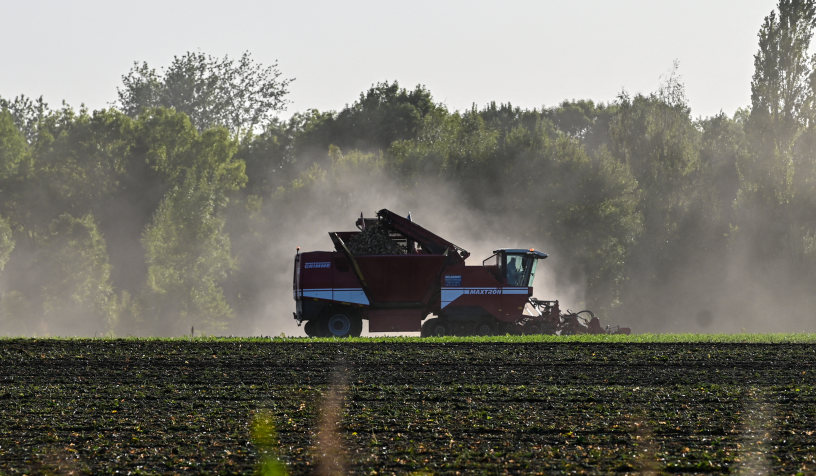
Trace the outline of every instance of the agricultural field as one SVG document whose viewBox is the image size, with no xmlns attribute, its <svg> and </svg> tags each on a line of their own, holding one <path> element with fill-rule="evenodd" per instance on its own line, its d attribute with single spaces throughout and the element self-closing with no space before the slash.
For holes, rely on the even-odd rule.
<svg viewBox="0 0 816 476">
<path fill-rule="evenodd" d="M 353 473 L 358 474 L 582 474 L 660 472 L 679 474 L 772 472 L 778 474 L 814 474 L 816 464 L 816 335 L 641 336 L 358 339 L 339 340 L 299 338 L 227 339 L 0 339 L 0 474 L 170 474 L 174 473 L 271 474 Z"/>
</svg>

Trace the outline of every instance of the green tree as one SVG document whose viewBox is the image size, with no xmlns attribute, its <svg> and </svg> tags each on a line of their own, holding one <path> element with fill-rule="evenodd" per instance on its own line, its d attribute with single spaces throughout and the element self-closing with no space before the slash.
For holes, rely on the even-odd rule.
<svg viewBox="0 0 816 476">
<path fill-rule="evenodd" d="M 142 147 L 143 158 L 165 183 L 175 186 L 185 182 L 189 171 L 193 171 L 205 177 L 214 190 L 222 195 L 226 192 L 238 190 L 246 184 L 245 163 L 235 157 L 238 150 L 238 141 L 232 138 L 226 129 L 218 127 L 206 130 L 200 133 L 193 128 L 187 116 L 171 109 L 157 108 L 145 110 L 136 125 L 138 139 Z"/>
<path fill-rule="evenodd" d="M 461 191 L 466 205 L 491 217 L 492 225 L 501 224 L 501 229 L 510 230 L 507 238 L 513 240 L 523 239 L 530 243 L 545 243 L 559 260 L 565 284 L 587 286 L 590 303 L 605 311 L 617 305 L 619 292 L 624 281 L 625 261 L 640 230 L 641 218 L 637 208 L 639 200 L 637 184 L 627 165 L 616 160 L 603 147 L 598 154 L 588 154 L 579 139 L 558 131 L 542 113 L 492 105 L 483 111 L 472 110 L 463 114 L 443 112 L 427 115 L 416 140 L 396 141 L 388 151 L 386 168 L 397 175 L 408 186 L 420 183 L 429 176 L 443 179 L 446 186 Z"/>
<path fill-rule="evenodd" d="M 803 262 L 804 242 L 816 229 L 816 197 L 814 159 L 816 155 L 816 79 L 815 58 L 810 55 L 809 50 L 816 24 L 816 3 L 809 0 L 780 0 L 776 10 L 766 17 L 759 32 L 759 49 L 754 58 L 755 71 L 751 82 L 752 104 L 745 125 L 747 152 L 737 162 L 740 180 L 734 238 L 734 246 L 738 245 L 768 261 L 783 258 L 793 267 Z"/>
<path fill-rule="evenodd" d="M 85 335 L 96 330 L 102 333 L 112 331 L 116 324 L 116 317 L 112 311 L 115 305 L 115 297 L 110 280 L 110 268 L 105 242 L 91 214 L 78 218 L 64 214 L 50 223 L 48 235 L 42 238 L 40 255 L 37 261 L 37 272 L 41 288 L 33 301 L 42 304 L 42 316 L 52 324 L 47 327 L 50 334 L 67 335 Z"/>
<path fill-rule="evenodd" d="M 171 191 L 157 210 L 153 223 L 146 230 L 142 241 L 147 254 L 149 295 L 146 310 L 160 321 L 155 323 L 162 327 L 161 320 L 168 320 L 162 331 L 178 333 L 194 325 L 203 333 L 223 333 L 234 314 L 230 306 L 226 303 L 221 285 L 226 279 L 233 266 L 229 238 L 223 231 L 224 220 L 213 185 L 201 179 L 191 172 L 183 183 Z"/>
<path fill-rule="evenodd" d="M 306 145 L 316 147 L 325 152 L 329 145 L 334 145 L 344 150 L 355 150 L 369 151 L 386 150 L 394 141 L 413 139 L 419 131 L 423 117 L 435 110 L 436 106 L 429 91 L 419 84 L 411 91 L 401 88 L 395 80 L 393 83 L 385 82 L 376 84 L 360 95 L 357 101 L 335 114 L 324 114 L 314 113 L 304 118 L 302 140 L 300 150 L 306 149 Z"/>
<path fill-rule="evenodd" d="M 77 112 L 68 107 L 47 116 L 38 125 L 38 137 L 32 145 L 34 160 L 34 172 L 27 186 L 30 187 L 25 206 L 29 211 L 28 227 L 39 230 L 47 226 L 51 220 L 64 213 L 79 216 L 90 212 L 99 217 L 104 215 L 103 210 L 118 187 L 125 172 L 132 141 L 132 120 L 116 110 L 103 110 L 90 113 L 84 108 Z"/>
<path fill-rule="evenodd" d="M 506 175 L 504 190 L 515 190 L 514 194 L 504 195 L 512 204 L 511 210 L 519 216 L 521 224 L 529 221 L 528 232 L 518 231 L 532 240 L 543 236 L 557 255 L 563 255 L 559 261 L 563 264 L 559 276 L 574 284 L 585 285 L 588 306 L 607 314 L 620 305 L 620 292 L 626 281 L 627 260 L 642 229 L 642 216 L 638 209 L 641 195 L 637 187 L 637 183 L 627 165 L 618 161 L 603 148 L 597 154 L 588 154 L 578 139 L 559 133 L 551 136 L 542 124 L 534 133 L 521 128 L 508 135 L 511 150 L 519 151 L 512 173 Z"/>
<path fill-rule="evenodd" d="M 253 136 L 250 140 L 242 142 L 241 147 L 236 154 L 236 160 L 242 160 L 246 165 L 247 185 L 245 191 L 245 195 L 269 196 L 274 190 L 295 178 L 299 163 L 299 159 L 294 150 L 296 133 L 290 128 L 295 120 L 294 116 L 291 121 L 284 123 L 277 121 L 270 122 L 261 133 Z"/>
<path fill-rule="evenodd" d="M 145 108 L 163 107 L 172 108 L 187 115 L 195 126 L 201 131 L 217 126 L 227 127 L 233 134 L 247 133 L 271 120 L 277 113 L 285 109 L 287 89 L 293 79 L 282 79 L 276 63 L 267 67 L 255 63 L 249 52 L 244 52 L 236 62 L 227 56 L 221 59 L 200 53 L 187 52 L 180 57 L 175 56 L 169 68 L 159 73 L 145 62 L 141 64 L 135 63 L 130 72 L 122 77 L 123 87 L 118 90 L 118 106 L 127 114 L 134 118 Z"/>
<path fill-rule="evenodd" d="M 224 212 L 228 202 L 228 193 L 237 190 L 247 182 L 243 162 L 234 158 L 239 144 L 222 128 L 211 129 L 198 134 L 181 114 L 158 108 L 140 119 L 144 136 L 152 138 L 146 154 L 148 160 L 171 187 L 141 239 L 146 255 L 150 305 L 144 305 L 146 313 L 168 321 L 165 331 L 176 333 L 193 324 L 206 333 L 223 332 L 234 314 L 224 297 L 222 285 L 234 267 L 229 237 L 224 231 L 225 219 Z"/>
<path fill-rule="evenodd" d="M 736 222 L 735 206 L 740 186 L 737 164 L 746 154 L 746 137 L 744 127 L 744 111 L 738 111 L 732 118 L 723 113 L 699 121 L 697 125 L 702 131 L 700 143 L 700 167 L 692 177 L 693 181 L 690 192 L 690 204 L 686 219 L 692 222 L 685 224 L 683 233 L 687 235 L 682 241 L 691 245 L 681 253 L 686 255 L 708 251 L 725 252 L 729 241 L 730 229 Z"/>
<path fill-rule="evenodd" d="M 12 114 L 7 109 L 0 109 L 0 180 L 4 181 L 7 180 L 16 174 L 21 166 L 30 160 L 30 154 L 27 143 L 14 121 Z"/>
<path fill-rule="evenodd" d="M 12 116 L 17 126 L 22 132 L 28 142 L 33 142 L 36 137 L 37 129 L 38 125 L 51 113 L 47 103 L 45 103 L 42 96 L 36 99 L 32 99 L 24 95 L 20 95 L 11 100 L 0 97 L 0 109 L 7 110 Z"/>
<path fill-rule="evenodd" d="M 462 190 L 474 200 L 492 197 L 497 190 L 496 173 L 503 174 L 507 169 L 506 164 L 501 164 L 497 154 L 501 135 L 499 131 L 488 126 L 475 108 L 462 114 L 458 112 L 451 114 L 441 108 L 425 117 L 416 139 L 395 142 L 390 146 L 386 167 L 405 183 L 415 183 L 425 177 L 431 176 L 460 184 L 467 184 Z M 491 191 L 487 196 L 485 190 Z"/>
<path fill-rule="evenodd" d="M 814 115 L 814 58 L 810 57 L 808 52 L 813 35 L 816 7 L 812 0 L 780 0 L 777 7 L 780 13 L 773 11 L 765 19 L 759 33 L 759 50 L 754 58 L 755 71 L 751 82 L 752 100 L 751 112 L 746 125 L 750 146 L 750 152 L 740 164 L 740 171 L 743 182 L 743 194 L 756 195 L 758 200 L 768 203 L 787 203 L 795 193 L 793 186 L 796 164 L 794 147 L 803 130 L 816 119 Z"/>
<path fill-rule="evenodd" d="M 642 188 L 657 198 L 663 196 L 667 199 L 681 190 L 684 183 L 683 178 L 699 166 L 698 145 L 698 132 L 691 119 L 691 112 L 685 99 L 684 88 L 677 73 L 676 63 L 668 77 L 657 92 L 646 96 L 639 94 L 631 98 L 625 91 L 619 97 L 618 112 L 611 124 L 612 152 L 621 160 L 629 165 Z"/>
<path fill-rule="evenodd" d="M 21 196 L 27 184 L 27 178 L 31 172 L 32 164 L 32 155 L 24 136 L 15 123 L 12 115 L 8 110 L 0 108 L 0 206 L 7 216 L 19 217 L 23 203 L 21 203 Z"/>
<path fill-rule="evenodd" d="M 140 239 L 143 233 L 154 230 L 158 210 L 162 209 L 163 227 L 173 226 L 168 216 L 185 218 L 181 226 L 204 233 L 212 230 L 205 225 L 214 219 L 222 221 L 229 195 L 247 183 L 243 161 L 235 158 L 239 142 L 224 128 L 214 128 L 198 133 L 185 114 L 166 108 L 147 109 L 135 120 L 114 109 L 90 112 L 83 109 L 77 112 L 67 106 L 44 117 L 36 126 L 37 136 L 29 146 L 5 112 L 0 119 L 0 133 L 7 156 L 17 161 L 9 165 L 7 176 L 0 177 L 5 207 L 16 235 L 10 243 L 17 245 L 9 260 L 8 274 L 16 276 L 10 280 L 8 308 L 21 308 L 23 302 L 37 303 L 43 295 L 38 291 L 42 278 L 28 270 L 45 268 L 46 258 L 54 249 L 54 222 L 77 216 L 93 216 L 94 232 L 106 236 L 105 247 L 110 254 L 108 274 L 120 297 L 110 299 L 109 316 L 128 316 L 127 322 L 109 323 L 105 331 L 135 331 L 134 322 L 149 314 L 143 312 L 153 292 L 148 277 L 158 272 L 147 259 L 165 261 L 172 267 L 198 253 L 195 239 L 185 237 L 191 246 L 184 256 L 158 256 L 157 251 L 183 253 L 184 249 L 153 247 L 149 256 Z M 185 286 L 196 285 L 197 301 L 224 299 L 219 288 L 205 288 L 210 295 L 203 296 L 201 264 L 190 280 L 172 288 L 166 303 L 191 290 Z M 223 252 L 229 255 L 229 240 L 219 227 L 220 236 L 198 236 L 198 240 L 225 247 Z M 48 291 L 48 295 L 57 294 L 48 316 L 58 316 L 57 307 L 68 302 L 58 291 Z M 168 308 L 154 308 L 149 311 L 166 312 L 159 317 L 181 317 Z M 194 206 L 206 199 L 212 201 L 216 211 Z M 93 272 L 80 266 L 89 264 L 78 260 L 76 274 Z M 4 256 L 6 241 L 0 240 L 0 257 Z M 192 195 L 186 198 L 178 196 L 185 190 Z"/>
<path fill-rule="evenodd" d="M 505 134 L 519 126 L 523 126 L 530 130 L 534 129 L 536 125 L 545 114 L 545 113 L 534 109 L 530 110 L 520 108 L 509 103 L 501 103 L 491 102 L 486 106 L 479 110 L 479 114 L 487 125 L 503 134 Z"/>
<path fill-rule="evenodd" d="M 631 273 L 649 281 L 663 279 L 673 270 L 677 260 L 682 259 L 674 250 L 678 240 L 679 227 L 687 213 L 690 197 L 693 193 L 694 175 L 700 166 L 699 151 L 700 134 L 692 120 L 675 64 L 669 75 L 661 85 L 659 91 L 646 96 L 641 94 L 631 97 L 624 93 L 619 96 L 617 115 L 613 118 L 610 129 L 611 141 L 611 151 L 616 158 L 629 166 L 643 193 L 640 210 L 643 214 L 644 225 L 643 232 L 639 239 L 638 253 L 633 256 Z M 631 286 L 644 286 L 640 283 Z"/>
<path fill-rule="evenodd" d="M 602 146 L 609 146 L 610 142 L 609 130 L 612 121 L 618 111 L 617 104 L 596 104 L 590 100 L 564 101 L 557 107 L 544 110 L 544 116 L 551 120 L 556 128 L 573 137 L 579 138 L 589 152 L 593 152 Z"/>
<path fill-rule="evenodd" d="M 13 235 L 12 229 L 8 221 L 0 216 L 0 272 L 2 272 L 9 259 L 11 254 L 15 247 L 15 241 Z"/>
</svg>

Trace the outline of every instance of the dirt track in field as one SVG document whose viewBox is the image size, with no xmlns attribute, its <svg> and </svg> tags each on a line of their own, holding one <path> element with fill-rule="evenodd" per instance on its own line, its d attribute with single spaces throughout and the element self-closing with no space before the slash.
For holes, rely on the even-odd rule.
<svg viewBox="0 0 816 476">
<path fill-rule="evenodd" d="M 340 449 L 332 459 L 351 473 L 405 473 L 423 471 L 442 474 L 567 472 L 590 473 L 653 471 L 700 473 L 770 471 L 774 473 L 816 473 L 816 346 L 804 344 L 624 344 L 390 343 L 315 343 L 304 340 L 254 342 L 95 340 L 4 340 L 0 349 L 0 473 L 171 473 L 200 472 L 230 474 L 252 474 L 259 459 L 257 446 L 250 441 L 249 426 L 258 411 L 268 410 L 276 423 L 279 455 L 291 474 L 309 474 L 325 463 L 326 433 L 337 432 Z M 328 393 L 341 397 L 339 416 L 325 412 Z"/>
</svg>

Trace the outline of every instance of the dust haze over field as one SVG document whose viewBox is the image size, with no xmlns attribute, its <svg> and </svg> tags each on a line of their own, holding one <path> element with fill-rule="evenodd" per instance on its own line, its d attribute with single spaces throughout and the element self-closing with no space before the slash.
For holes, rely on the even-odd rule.
<svg viewBox="0 0 816 476">
<path fill-rule="evenodd" d="M 534 248 L 551 255 L 539 263 L 534 284 L 534 296 L 540 299 L 558 299 L 563 309 L 577 311 L 587 308 L 585 278 L 574 271 L 569 243 L 553 243 L 544 236 L 531 232 L 530 214 L 509 210 L 493 213 L 469 209 L 454 186 L 439 179 L 431 179 L 409 191 L 400 188 L 399 184 L 383 175 L 373 180 L 368 175 L 359 180 L 351 176 L 312 197 L 301 197 L 293 208 L 288 209 L 284 222 L 276 225 L 279 234 L 269 243 L 264 260 L 278 271 L 262 310 L 250 328 L 237 332 L 242 335 L 303 335 L 292 318 L 294 306 L 291 290 L 295 247 L 300 246 L 302 251 L 334 251 L 328 232 L 357 230 L 354 223 L 362 211 L 366 218 L 374 218 L 378 209 L 386 208 L 405 216 L 410 211 L 416 223 L 469 251 L 468 266 L 478 265 L 497 248 Z M 704 250 L 684 258 L 685 264 L 665 282 L 650 285 L 645 289 L 631 289 L 631 312 L 623 305 L 610 316 L 599 313 L 603 324 L 631 326 L 634 332 L 692 332 L 715 333 L 766 332 L 813 332 L 816 328 L 816 318 L 807 310 L 812 301 L 812 294 L 800 280 L 801 272 L 796 263 L 781 259 L 774 263 L 758 265 L 755 257 L 745 247 L 729 256 Z M 346 194 L 355 189 L 352 197 L 340 203 L 326 201 L 326 197 Z M 640 283 L 649 276 L 629 275 L 628 280 Z M 741 238 L 750 243 L 764 238 L 760 235 Z M 708 231 L 691 229 L 691 233 Z"/>
<path fill-rule="evenodd" d="M 303 197 L 287 211 L 283 222 L 275 225 L 279 232 L 275 240 L 271 240 L 265 253 L 265 258 L 276 271 L 274 282 L 270 283 L 268 295 L 251 329 L 240 334 L 286 335 L 302 335 L 302 328 L 297 328 L 292 316 L 295 304 L 292 297 L 293 261 L 296 247 L 300 245 L 301 251 L 335 251 L 327 232 L 336 231 L 356 231 L 355 222 L 362 212 L 366 218 L 375 218 L 377 211 L 385 208 L 404 216 L 410 212 L 414 221 L 430 231 L 472 253 L 466 262 L 470 265 L 479 265 L 498 248 L 533 248 L 546 251 L 546 242 L 540 238 L 524 236 L 524 224 L 513 217 L 486 214 L 469 208 L 451 185 L 437 179 L 429 179 L 411 190 L 403 190 L 396 181 L 379 174 L 374 177 L 348 177 L 319 192 L 318 196 Z M 549 258 L 539 265 L 536 277 L 537 288 L 547 294 L 557 290 L 567 295 L 576 293 L 572 284 L 558 281 L 551 268 L 553 259 Z M 325 199 L 329 197 L 348 194 L 353 189 L 352 196 L 340 203 Z M 580 307 L 580 301 L 567 299 L 563 302 L 574 302 Z"/>
<path fill-rule="evenodd" d="M 547 223 L 536 222 L 535 209 L 513 209 L 508 204 L 516 189 L 491 197 L 486 210 L 469 206 L 463 184 L 437 177 L 422 177 L 409 187 L 382 171 L 344 171 L 280 208 L 259 228 L 264 244 L 253 257 L 265 273 L 246 277 L 257 284 L 260 293 L 253 311 L 233 319 L 225 335 L 304 335 L 291 316 L 296 304 L 292 298 L 292 263 L 297 245 L 304 251 L 333 250 L 327 232 L 355 230 L 354 222 L 361 212 L 368 218 L 373 218 L 384 207 L 405 216 L 410 211 L 415 222 L 471 252 L 468 265 L 478 265 L 497 248 L 534 248 L 551 255 L 539 264 L 534 285 L 536 298 L 560 300 L 563 310 L 595 309 L 588 303 L 586 277 L 574 260 L 575 250 L 559 236 L 546 236 Z M 608 313 L 598 312 L 603 324 L 631 326 L 635 332 L 788 332 L 813 331 L 816 326 L 808 308 L 813 296 L 799 280 L 803 270 L 793 261 L 784 257 L 757 265 L 757 256 L 752 255 L 748 246 L 762 239 L 772 224 L 755 223 L 756 235 L 744 236 L 729 254 L 704 250 L 687 255 L 669 277 L 657 283 L 648 279 L 651 269 L 624 276 L 631 283 L 648 282 L 643 288 L 628 288 L 624 301 Z M 38 319 L 37 325 L 15 328 L 15 312 L 25 313 L 28 309 L 10 308 L 11 317 L 3 322 L 3 334 L 102 335 L 102 327 L 89 321 L 83 312 L 55 309 L 46 316 L 27 315 L 26 319 Z M 117 241 L 106 235 L 112 266 L 111 275 L 126 279 L 145 278 L 144 250 L 134 232 Z M 2 277 L 3 289 L 8 289 L 11 277 L 26 276 L 26 286 L 38 287 L 37 276 L 22 271 L 42 259 L 43 249 L 24 257 L 19 246 Z M 138 335 L 183 335 L 197 323 L 158 324 L 145 323 L 138 330 Z M 230 234 L 232 250 L 240 250 L 248 246 L 246 236 Z M 123 208 L 121 213 L 109 212 L 109 216 L 132 217 L 136 214 Z M 136 221 L 120 218 L 118 222 L 133 231 Z M 686 230 L 690 234 L 708 233 L 702 226 Z M 637 253 L 637 247 L 646 244 L 640 238 L 629 253 Z M 124 273 L 119 266 L 131 268 Z"/>
</svg>

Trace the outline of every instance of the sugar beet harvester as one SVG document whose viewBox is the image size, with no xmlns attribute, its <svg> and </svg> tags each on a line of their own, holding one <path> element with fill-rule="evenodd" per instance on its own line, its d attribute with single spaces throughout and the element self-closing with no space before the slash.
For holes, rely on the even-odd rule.
<svg viewBox="0 0 816 476">
<path fill-rule="evenodd" d="M 362 329 L 362 319 L 369 320 L 369 332 L 406 332 L 421 331 L 421 336 L 519 334 L 630 334 L 629 328 L 601 327 L 599 319 L 589 311 L 561 313 L 558 301 L 544 301 L 532 298 L 532 285 L 538 261 L 549 255 L 530 249 L 498 249 L 479 266 L 466 266 L 468 252 L 411 221 L 383 208 L 374 219 L 357 219 L 358 232 L 329 232 L 335 250 L 298 253 L 294 261 L 294 297 L 297 309 L 294 316 L 299 325 L 304 322 L 307 335 L 325 337 L 360 336 Z M 373 252 L 371 246 L 356 246 L 378 240 L 386 244 Z M 421 323 L 430 314 L 437 315 Z"/>
</svg>

